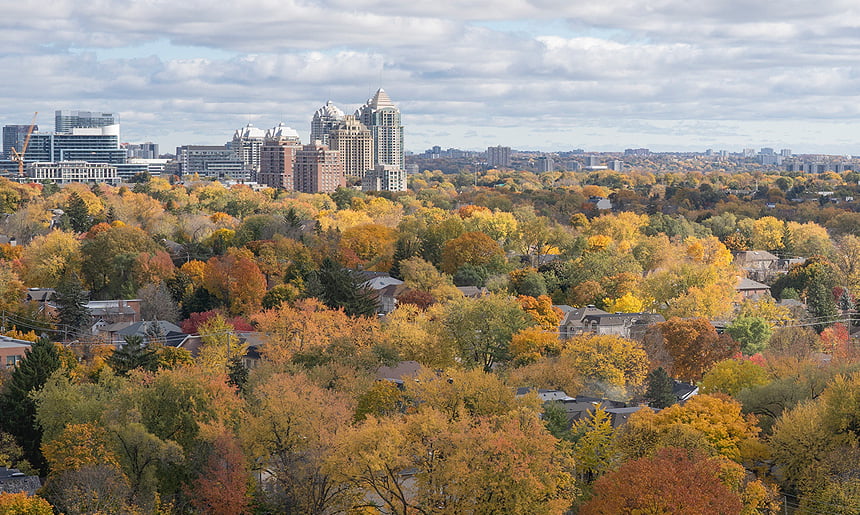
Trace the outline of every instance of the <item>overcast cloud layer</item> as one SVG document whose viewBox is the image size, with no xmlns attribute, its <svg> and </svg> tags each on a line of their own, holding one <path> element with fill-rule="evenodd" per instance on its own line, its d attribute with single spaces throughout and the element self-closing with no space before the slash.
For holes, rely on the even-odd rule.
<svg viewBox="0 0 860 515">
<path fill-rule="evenodd" d="M 433 145 L 478 149 L 498 143 L 520 149 L 617 151 L 634 145 L 660 150 L 695 150 L 770 146 L 802 152 L 860 153 L 855 136 L 860 128 L 860 68 L 860 5 L 856 1 L 612 0 L 589 2 L 566 0 L 393 2 L 389 0 L 268 0 L 221 2 L 206 0 L 26 0 L 6 7 L 0 23 L 2 124 L 27 123 L 37 110 L 41 129 L 52 129 L 54 109 L 119 111 L 125 142 L 156 141 L 165 152 L 180 144 L 221 144 L 248 121 L 265 128 L 283 121 L 307 138 L 311 114 L 329 98 L 349 113 L 382 86 L 403 111 L 408 149 L 419 152 Z"/>
</svg>

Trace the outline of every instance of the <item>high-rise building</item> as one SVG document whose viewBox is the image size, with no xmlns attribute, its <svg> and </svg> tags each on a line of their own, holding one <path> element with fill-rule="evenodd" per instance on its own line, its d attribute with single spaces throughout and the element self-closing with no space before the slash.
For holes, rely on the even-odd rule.
<svg viewBox="0 0 860 515">
<path fill-rule="evenodd" d="M 19 152 L 23 151 L 23 146 L 30 127 L 29 125 L 5 125 L 2 130 L 2 153 L 5 158 L 11 158 L 11 149 L 14 148 Z M 34 126 L 34 132 L 38 131 L 38 126 Z"/>
<path fill-rule="evenodd" d="M 487 152 L 487 165 L 492 168 L 510 168 L 511 164 L 511 147 L 504 147 L 499 145 L 495 147 L 488 147 Z"/>
<path fill-rule="evenodd" d="M 55 133 L 71 133 L 72 129 L 81 128 L 96 128 L 119 124 L 119 117 L 113 113 L 94 112 L 86 111 L 75 111 L 57 110 L 55 113 Z"/>
<path fill-rule="evenodd" d="M 344 113 L 329 100 L 326 104 L 319 109 L 314 113 L 311 125 L 310 141 L 313 142 L 318 140 L 324 145 L 329 145 L 329 135 L 331 131 L 341 123 L 344 118 Z"/>
<path fill-rule="evenodd" d="M 389 165 L 378 165 L 373 169 L 368 171 L 362 179 L 361 183 L 363 191 L 406 191 L 407 187 L 407 174 L 405 170 Z"/>
<path fill-rule="evenodd" d="M 232 149 L 220 146 L 187 145 L 176 148 L 176 158 L 179 165 L 179 175 L 184 176 L 195 174 L 212 178 L 225 178 L 241 180 L 249 180 L 247 169 Z"/>
<path fill-rule="evenodd" d="M 367 171 L 374 169 L 373 138 L 370 130 L 352 115 L 346 115 L 343 120 L 329 135 L 330 149 L 339 151 L 345 174 L 354 177 L 364 177 Z"/>
<path fill-rule="evenodd" d="M 382 164 L 395 166 L 399 169 L 403 169 L 405 164 L 404 151 L 404 128 L 401 122 L 401 113 L 384 90 L 380 88 L 371 99 L 356 111 L 355 116 L 360 121 L 370 130 L 373 139 L 374 165 Z"/>
<path fill-rule="evenodd" d="M 244 164 L 247 170 L 253 173 L 258 172 L 260 167 L 260 151 L 263 145 L 266 135 L 266 130 L 254 127 L 251 123 L 235 131 L 233 137 L 230 147 Z"/>
<path fill-rule="evenodd" d="M 26 162 L 44 162 L 81 161 L 96 163 L 119 164 L 126 162 L 126 151 L 119 146 L 119 124 L 93 128 L 73 128 L 67 133 L 48 133 L 32 134 L 25 158 Z"/>
<path fill-rule="evenodd" d="M 296 190 L 305 193 L 332 193 L 339 187 L 345 186 L 345 177 L 341 160 L 338 151 L 331 149 L 317 140 L 311 144 L 305 145 L 296 152 L 294 169 Z"/>
<path fill-rule="evenodd" d="M 257 182 L 275 188 L 281 188 L 292 191 L 295 187 L 294 169 L 296 153 L 302 146 L 298 133 L 282 123 L 267 131 L 264 144 L 261 148 L 260 170 L 257 176 Z"/>
<path fill-rule="evenodd" d="M 548 156 L 539 156 L 536 160 L 536 164 L 537 172 L 540 173 L 549 172 L 554 170 L 554 162 L 552 156 L 546 155 Z"/>
<path fill-rule="evenodd" d="M 128 158 L 145 159 L 157 159 L 159 155 L 159 145 L 152 142 L 147 142 L 138 144 L 126 143 L 122 143 L 120 146 L 126 150 Z"/>
</svg>

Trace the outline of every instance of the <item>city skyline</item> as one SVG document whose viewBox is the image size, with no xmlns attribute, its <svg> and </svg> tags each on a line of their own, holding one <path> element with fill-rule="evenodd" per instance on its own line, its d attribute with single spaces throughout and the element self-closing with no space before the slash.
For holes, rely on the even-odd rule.
<svg viewBox="0 0 860 515">
<path fill-rule="evenodd" d="M 579 148 L 597 151 L 619 151 L 629 147 L 684 151 L 754 147 L 792 148 L 798 153 L 860 154 L 857 92 L 855 87 L 858 12 L 850 3 L 835 1 L 762 5 L 739 2 L 701 2 L 619 0 L 590 5 L 551 1 L 474 3 L 454 9 L 452 4 L 390 5 L 370 1 L 297 3 L 243 2 L 215 6 L 192 1 L 179 6 L 158 0 L 138 5 L 109 0 L 95 5 L 78 0 L 58 2 L 51 10 L 37 9 L 33 1 L 9 6 L 2 38 L 4 50 L 0 63 L 14 72 L 0 87 L 2 125 L 24 124 L 39 110 L 38 125 L 47 129 L 54 110 L 93 110 L 120 114 L 123 142 L 155 141 L 165 150 L 182 145 L 223 144 L 235 129 L 248 123 L 267 128 L 283 122 L 307 137 L 313 112 L 328 99 L 350 114 L 382 86 L 402 111 L 406 150 L 418 153 L 434 145 L 478 150 L 497 145 L 538 152 Z"/>
</svg>

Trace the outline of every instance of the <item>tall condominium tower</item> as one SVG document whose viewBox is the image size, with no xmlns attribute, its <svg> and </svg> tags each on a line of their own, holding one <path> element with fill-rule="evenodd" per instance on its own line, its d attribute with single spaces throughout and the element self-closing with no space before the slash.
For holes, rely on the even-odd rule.
<svg viewBox="0 0 860 515">
<path fill-rule="evenodd" d="M 260 165 L 260 152 L 266 136 L 266 131 L 255 127 L 251 123 L 235 131 L 233 137 L 230 147 L 244 164 L 246 169 L 254 173 L 259 171 Z"/>
<path fill-rule="evenodd" d="M 75 111 L 57 110 L 55 113 L 55 132 L 59 134 L 62 133 L 71 133 L 72 129 L 81 128 L 97 128 L 119 124 L 119 117 L 113 113 L 94 112 L 86 111 Z"/>
<path fill-rule="evenodd" d="M 511 168 L 511 147 L 495 146 L 497 147 L 488 147 L 487 152 L 487 165 L 490 167 Z"/>
<path fill-rule="evenodd" d="M 404 152 L 403 141 L 404 129 L 401 123 L 401 112 L 381 87 L 371 99 L 356 111 L 355 117 L 370 129 L 374 144 L 374 165 L 392 165 L 404 169 Z"/>
<path fill-rule="evenodd" d="M 29 125 L 7 125 L 2 128 L 2 152 L 4 157 L 11 158 L 11 148 L 15 148 L 20 153 L 23 149 L 23 145 L 30 127 Z M 34 132 L 38 132 L 38 126 L 34 126 Z"/>
<path fill-rule="evenodd" d="M 331 149 L 339 151 L 345 174 L 349 176 L 361 178 L 370 170 L 374 169 L 373 156 L 373 138 L 369 129 L 352 115 L 346 115 L 341 123 L 330 132 L 329 137 Z"/>
<path fill-rule="evenodd" d="M 302 147 L 298 133 L 293 129 L 282 123 L 267 131 L 264 144 L 261 148 L 260 170 L 257 177 L 257 181 L 270 187 L 291 190 L 295 189 L 294 178 L 294 169 L 296 154 Z"/>
<path fill-rule="evenodd" d="M 294 170 L 295 178 L 295 190 L 306 193 L 332 193 L 339 187 L 345 186 L 345 178 L 339 152 L 331 149 L 317 140 L 311 144 L 303 146 L 296 154 Z"/>
<path fill-rule="evenodd" d="M 312 119 L 311 128 L 310 141 L 313 142 L 318 140 L 324 145 L 330 145 L 329 136 L 332 130 L 342 122 L 345 114 L 330 101 L 327 101 L 325 105 L 316 111 Z"/>
</svg>

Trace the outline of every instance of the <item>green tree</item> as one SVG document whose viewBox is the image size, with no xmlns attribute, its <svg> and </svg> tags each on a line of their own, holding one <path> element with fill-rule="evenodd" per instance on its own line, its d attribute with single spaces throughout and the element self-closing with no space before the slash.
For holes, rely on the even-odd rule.
<svg viewBox="0 0 860 515">
<path fill-rule="evenodd" d="M 747 355 L 751 355 L 760 352 L 766 348 L 772 332 L 771 327 L 767 320 L 760 317 L 753 317 L 743 316 L 734 320 L 725 330 L 730 336 L 741 344 L 742 351 Z"/>
<path fill-rule="evenodd" d="M 158 357 L 155 350 L 144 345 L 144 341 L 142 336 L 134 335 L 129 335 L 124 338 L 125 344 L 114 350 L 107 360 L 108 365 L 119 375 L 126 376 L 128 372 L 139 368 L 149 371 L 155 371 L 158 366 Z"/>
<path fill-rule="evenodd" d="M 677 398 L 673 392 L 674 383 L 663 367 L 659 367 L 649 373 L 646 379 L 647 387 L 646 396 L 649 400 L 649 406 L 660 409 L 665 408 L 677 402 Z"/>
<path fill-rule="evenodd" d="M 87 295 L 76 273 L 72 273 L 63 278 L 57 288 L 54 300 L 58 309 L 58 323 L 66 338 L 73 337 L 85 329 L 91 321 L 90 313 L 86 305 L 88 301 Z"/>
<path fill-rule="evenodd" d="M 130 298 L 138 291 L 134 281 L 134 273 L 138 269 L 137 260 L 141 254 L 156 254 L 161 250 L 152 238 L 141 229 L 129 226 L 111 228 L 85 239 L 81 247 L 82 263 L 81 268 L 86 281 L 92 289 L 93 298 L 109 299 L 114 298 Z"/>
<path fill-rule="evenodd" d="M 491 371 L 497 363 L 505 363 L 511 359 L 510 345 L 513 335 L 532 324 L 531 317 L 521 309 L 517 301 L 501 295 L 492 295 L 477 299 L 464 298 L 455 300 L 446 305 L 442 323 L 447 335 L 457 344 L 462 358 L 468 365 L 481 367 L 486 371 Z"/>
<path fill-rule="evenodd" d="M 88 207 L 85 201 L 79 196 L 77 192 L 72 192 L 69 197 L 67 202 L 64 206 L 63 224 L 72 230 L 79 233 L 88 231 L 92 225 L 92 217 L 90 216 Z"/>
<path fill-rule="evenodd" d="M 374 316 L 378 310 L 374 294 L 370 288 L 362 285 L 362 281 L 357 275 L 330 258 L 325 258 L 319 270 L 311 273 L 308 279 L 307 289 L 310 296 L 315 296 L 329 307 L 334 309 L 343 308 L 346 313 L 351 316 Z"/>
<path fill-rule="evenodd" d="M 34 399 L 30 396 L 31 392 L 39 390 L 47 380 L 61 365 L 60 356 L 56 345 L 47 339 L 39 338 L 26 353 L 24 358 L 14 370 L 0 397 L 0 428 L 14 436 L 22 447 L 28 461 L 39 469 L 43 475 L 47 472 L 46 463 L 41 453 L 42 428 L 36 424 L 36 405 Z"/>
</svg>

